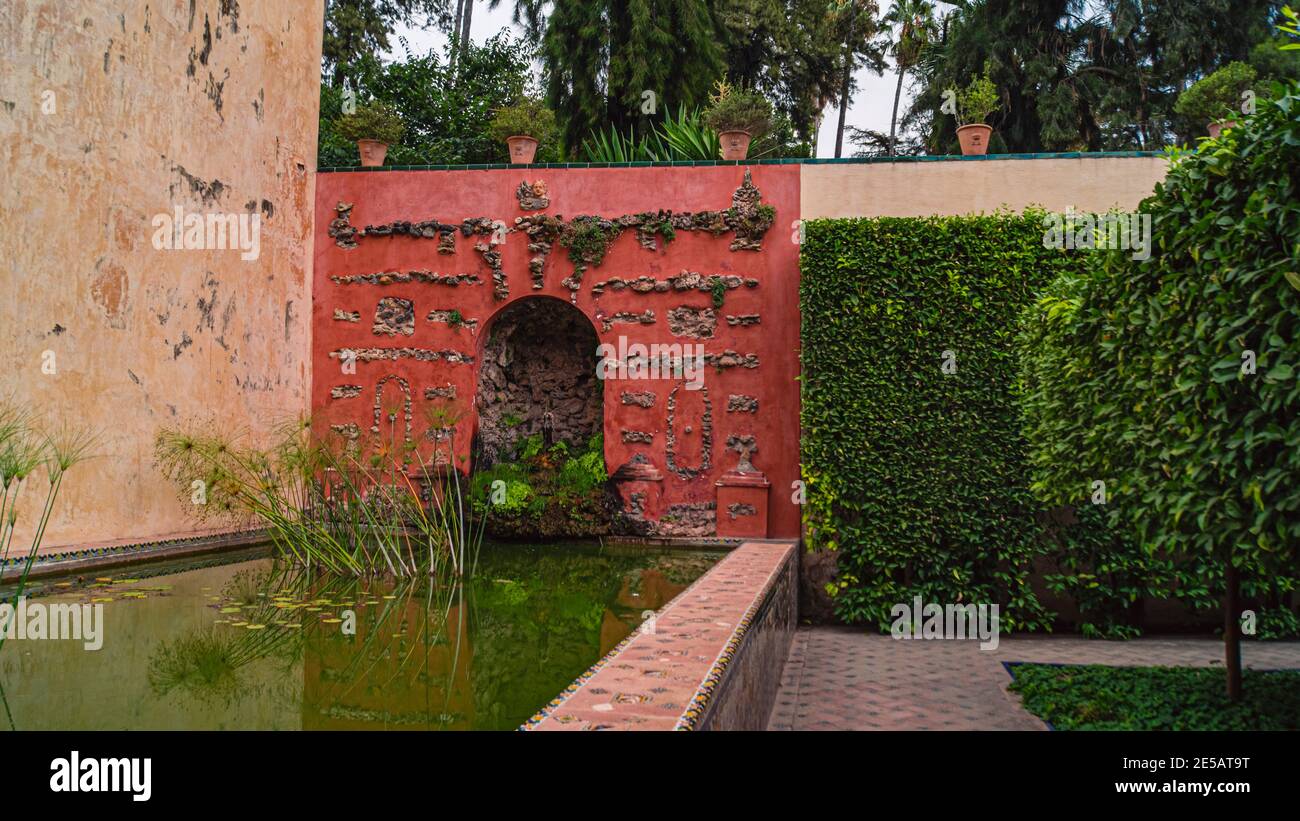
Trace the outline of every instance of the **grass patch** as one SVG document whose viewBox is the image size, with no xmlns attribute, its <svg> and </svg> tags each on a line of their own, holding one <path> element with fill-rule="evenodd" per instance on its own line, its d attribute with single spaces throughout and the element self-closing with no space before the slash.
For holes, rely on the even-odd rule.
<svg viewBox="0 0 1300 821">
<path fill-rule="evenodd" d="M 1020 694 L 1027 709 L 1060 730 L 1300 730 L 1300 671 L 1244 671 L 1242 702 L 1234 704 L 1226 700 L 1225 673 L 1221 668 L 1070 666 L 1026 664 L 1014 666 L 1014 679 L 1009 689 Z"/>
</svg>

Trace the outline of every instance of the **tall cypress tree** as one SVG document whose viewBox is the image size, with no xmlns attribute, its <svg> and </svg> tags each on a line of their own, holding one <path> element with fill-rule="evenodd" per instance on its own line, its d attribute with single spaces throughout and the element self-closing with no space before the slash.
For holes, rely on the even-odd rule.
<svg viewBox="0 0 1300 821">
<path fill-rule="evenodd" d="M 612 125 L 620 129 L 641 126 L 662 116 L 663 107 L 703 106 L 713 82 L 725 74 L 725 62 L 708 0 L 561 0 L 555 2 L 540 34 L 540 54 L 545 73 L 548 102 L 556 112 L 568 150 L 573 150 L 591 131 Z M 646 91 L 654 93 L 655 112 L 642 112 Z"/>
</svg>

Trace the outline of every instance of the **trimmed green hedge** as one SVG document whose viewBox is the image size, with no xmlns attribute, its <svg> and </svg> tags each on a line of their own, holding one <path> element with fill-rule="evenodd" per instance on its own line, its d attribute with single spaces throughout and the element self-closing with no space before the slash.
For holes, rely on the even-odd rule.
<svg viewBox="0 0 1300 821">
<path fill-rule="evenodd" d="M 1063 273 L 1078 271 L 1086 256 L 1043 247 L 1043 214 L 810 221 L 802 248 L 803 472 L 809 497 L 805 513 L 811 548 L 838 548 L 840 577 L 833 594 L 837 616 L 850 623 L 890 624 L 890 607 L 919 595 L 928 603 L 999 602 L 1004 630 L 1049 627 L 1051 617 L 1029 587 L 1029 572 L 1045 548 L 1038 504 L 1029 493 L 1029 476 L 1015 391 L 1018 362 L 1016 343 L 1019 315 L 1044 286 Z M 945 361 L 955 365 L 954 373 L 944 373 Z"/>
</svg>

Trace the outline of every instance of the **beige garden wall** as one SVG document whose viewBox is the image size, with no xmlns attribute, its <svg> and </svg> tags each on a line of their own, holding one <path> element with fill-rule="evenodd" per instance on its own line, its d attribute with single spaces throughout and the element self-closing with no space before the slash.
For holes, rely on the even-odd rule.
<svg viewBox="0 0 1300 821">
<path fill-rule="evenodd" d="M 45 540 L 47 547 L 112 539 L 144 540 L 196 527 L 153 464 L 152 443 L 158 427 L 214 418 L 260 432 L 284 416 L 307 412 L 309 392 L 310 253 L 322 19 L 322 0 L 5 0 L 0 6 L 0 352 L 5 360 L 0 392 L 32 406 L 47 426 L 66 418 L 101 429 L 98 457 L 71 472 Z M 230 250 L 155 248 L 156 216 L 177 214 L 243 218 L 248 234 Z M 20 519 L 18 545 L 35 516 L 27 505 Z M 30 503 L 45 493 L 39 476 L 25 492 Z M 259 247 L 254 259 L 252 215 L 257 215 Z"/>
<path fill-rule="evenodd" d="M 1058 212 L 1072 206 L 1079 211 L 1102 212 L 1115 208 L 1131 209 L 1152 192 L 1155 184 L 1166 175 L 1166 159 L 1146 156 L 1118 157 L 1099 156 L 1072 158 L 1000 158 L 855 164 L 845 163 L 804 165 L 801 170 L 801 216 L 805 219 L 845 217 L 900 217 L 988 213 L 1005 206 L 1016 212 L 1034 204 Z"/>
</svg>

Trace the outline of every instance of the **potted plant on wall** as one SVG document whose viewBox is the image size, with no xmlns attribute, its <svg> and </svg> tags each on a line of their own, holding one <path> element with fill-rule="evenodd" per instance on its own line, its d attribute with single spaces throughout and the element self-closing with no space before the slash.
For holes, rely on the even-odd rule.
<svg viewBox="0 0 1300 821">
<path fill-rule="evenodd" d="M 726 160 L 745 160 L 751 141 L 759 139 L 772 127 L 772 107 L 769 101 L 756 91 L 742 87 L 734 87 L 724 81 L 720 81 L 715 84 L 716 93 L 710 95 L 711 104 L 704 116 L 706 124 L 719 133 L 722 158 Z"/>
<path fill-rule="evenodd" d="M 968 85 L 956 94 L 957 117 L 959 122 L 957 136 L 963 155 L 985 155 L 993 129 L 983 121 L 999 107 L 998 91 L 989 76 L 989 69 L 986 63 L 982 76 L 973 77 Z"/>
<path fill-rule="evenodd" d="M 1251 90 L 1257 76 L 1253 67 L 1241 62 L 1232 62 L 1220 68 L 1192 85 L 1180 94 L 1174 107 L 1176 113 L 1195 121 L 1208 123 L 1208 133 L 1213 138 L 1217 138 L 1223 129 L 1235 126 L 1237 113 L 1245 98 L 1246 91 Z"/>
<path fill-rule="evenodd" d="M 554 114 L 539 99 L 524 97 L 517 102 L 501 108 L 495 114 L 490 126 L 493 137 L 508 143 L 510 163 L 530 165 L 534 160 L 539 143 L 551 140 L 554 136 L 556 127 Z"/>
<path fill-rule="evenodd" d="M 399 114 L 391 105 L 378 101 L 373 101 L 357 107 L 355 111 L 340 118 L 336 125 L 336 130 L 341 136 L 357 142 L 362 166 L 371 167 L 382 166 L 389 146 L 400 141 L 405 129 Z"/>
</svg>

